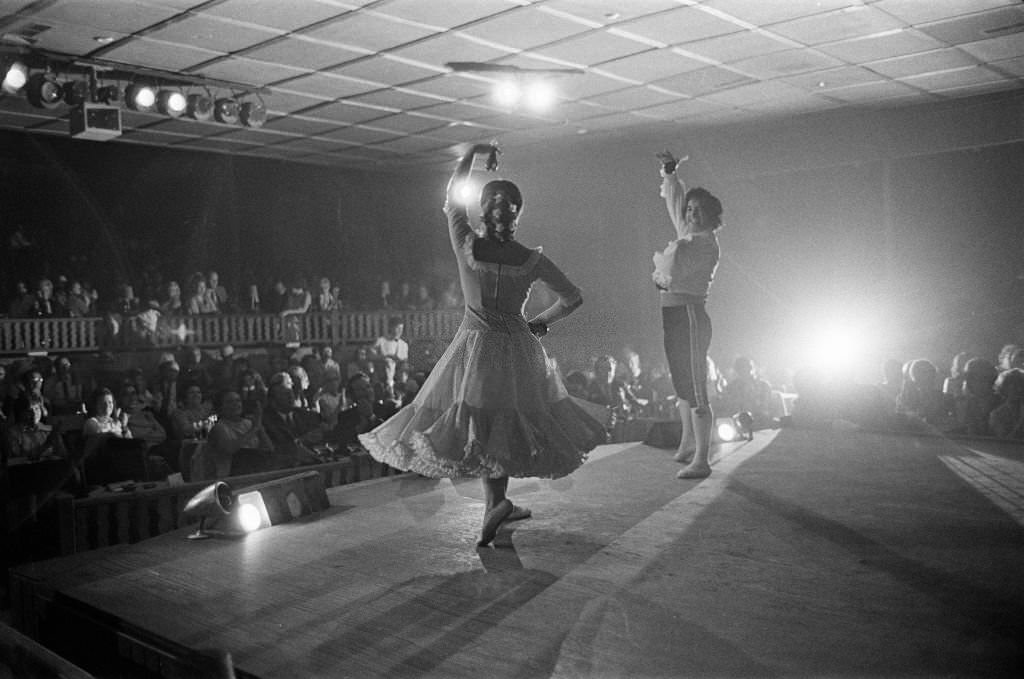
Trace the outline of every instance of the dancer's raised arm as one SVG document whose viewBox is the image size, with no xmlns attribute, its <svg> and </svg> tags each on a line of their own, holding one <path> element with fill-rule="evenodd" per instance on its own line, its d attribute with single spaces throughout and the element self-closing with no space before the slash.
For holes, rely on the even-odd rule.
<svg viewBox="0 0 1024 679">
<path fill-rule="evenodd" d="M 678 238 L 684 238 L 689 235 L 685 221 L 685 202 L 686 188 L 685 184 L 676 172 L 680 160 L 676 159 L 672 152 L 665 150 L 655 154 L 662 164 L 660 172 L 662 178 L 661 195 L 665 200 L 667 209 Z"/>
<path fill-rule="evenodd" d="M 458 162 L 448 183 L 446 191 L 445 211 L 449 218 L 450 234 L 453 246 L 457 251 L 464 240 L 475 234 L 469 222 L 468 212 L 464 204 L 457 194 L 463 183 L 471 173 L 473 164 L 477 154 L 487 154 L 485 169 L 494 172 L 497 168 L 497 157 L 501 150 L 493 143 L 486 144 L 478 143 L 471 146 L 463 155 Z"/>
</svg>

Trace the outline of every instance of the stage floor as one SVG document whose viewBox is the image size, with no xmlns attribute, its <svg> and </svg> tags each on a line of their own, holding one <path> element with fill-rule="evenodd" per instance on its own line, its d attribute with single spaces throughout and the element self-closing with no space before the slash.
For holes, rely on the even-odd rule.
<svg viewBox="0 0 1024 679">
<path fill-rule="evenodd" d="M 984 448 L 937 438 L 790 429 L 757 434 L 754 441 L 723 446 L 710 479 L 679 482 L 670 452 L 636 443 L 601 446 L 579 472 L 558 481 L 512 480 L 509 496 L 534 510 L 534 518 L 511 525 L 490 548 L 475 548 L 482 511 L 479 481 L 435 481 L 407 475 L 329 489 L 332 508 L 308 520 L 268 528 L 239 539 L 186 540 L 183 530 L 138 543 L 20 567 L 13 574 L 28 590 L 53 592 L 53 601 L 90 613 L 116 630 L 184 649 L 228 650 L 240 676 L 291 679 L 306 677 L 523 677 L 1024 676 L 1024 455 L 1022 446 L 987 443 Z"/>
</svg>

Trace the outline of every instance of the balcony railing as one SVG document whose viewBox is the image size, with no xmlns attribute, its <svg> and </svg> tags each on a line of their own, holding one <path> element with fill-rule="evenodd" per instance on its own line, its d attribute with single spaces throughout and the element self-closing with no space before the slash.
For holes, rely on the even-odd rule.
<svg viewBox="0 0 1024 679">
<path fill-rule="evenodd" d="M 218 347 L 228 344 L 238 347 L 290 344 L 321 344 L 344 345 L 369 342 L 386 333 L 389 320 L 398 317 L 405 325 L 404 337 L 409 340 L 447 341 L 453 337 L 464 315 L 461 310 L 437 311 L 397 311 L 315 312 L 283 318 L 275 314 L 229 314 L 163 317 L 148 327 L 139 316 L 113 322 L 105 318 L 0 319 L 0 355 L 20 355 L 31 353 L 89 352 L 118 349 L 171 348 L 182 346 Z"/>
</svg>

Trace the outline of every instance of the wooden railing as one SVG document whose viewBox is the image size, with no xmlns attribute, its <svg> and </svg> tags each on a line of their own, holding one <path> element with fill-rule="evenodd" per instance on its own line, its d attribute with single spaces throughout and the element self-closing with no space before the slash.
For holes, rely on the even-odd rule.
<svg viewBox="0 0 1024 679">
<path fill-rule="evenodd" d="M 0 355 L 13 355 L 33 353 L 88 352 L 117 349 L 172 348 L 183 345 L 217 347 L 229 344 L 239 347 L 295 343 L 344 345 L 370 342 L 385 333 L 390 319 L 399 317 L 405 325 L 406 340 L 430 340 L 445 341 L 454 336 L 463 315 L 461 310 L 432 311 L 316 312 L 282 318 L 275 314 L 229 314 L 163 317 L 154 329 L 146 329 L 138 319 L 121 320 L 115 324 L 104 318 L 0 319 Z"/>
</svg>

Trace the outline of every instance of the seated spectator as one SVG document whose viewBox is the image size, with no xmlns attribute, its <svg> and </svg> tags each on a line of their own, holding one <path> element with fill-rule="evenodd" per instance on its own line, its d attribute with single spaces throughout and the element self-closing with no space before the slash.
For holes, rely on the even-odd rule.
<svg viewBox="0 0 1024 679">
<path fill-rule="evenodd" d="M 949 376 L 944 379 L 942 392 L 957 398 L 961 396 L 965 380 L 964 373 L 967 362 L 972 358 L 967 352 L 959 352 L 954 356 L 951 364 Z"/>
<path fill-rule="evenodd" d="M 94 394 L 92 413 L 83 425 L 84 447 L 84 455 L 88 458 L 100 447 L 105 439 L 109 437 L 120 438 L 132 438 L 131 431 L 127 428 L 128 414 L 115 406 L 114 396 L 110 389 L 102 388 Z"/>
<path fill-rule="evenodd" d="M 287 307 L 288 293 L 288 289 L 282 279 L 276 279 L 271 290 L 266 296 L 266 300 L 262 308 L 265 313 L 270 313 L 281 314 Z"/>
<path fill-rule="evenodd" d="M 997 371 L 1000 373 L 1013 367 L 1012 362 L 1012 357 L 1021 347 L 1016 344 L 1005 344 L 1000 351 L 996 363 Z"/>
<path fill-rule="evenodd" d="M 331 293 L 334 299 L 335 305 L 335 310 L 341 311 L 346 308 L 346 304 L 343 298 L 342 293 L 341 287 L 338 285 L 333 285 L 331 289 Z"/>
<path fill-rule="evenodd" d="M 301 365 L 291 365 L 288 369 L 287 373 L 290 378 L 291 388 L 293 396 L 293 407 L 308 410 L 313 410 L 314 405 L 311 401 L 311 397 L 310 393 L 311 383 L 308 374 Z"/>
<path fill-rule="evenodd" d="M 952 397 L 942 392 L 938 377 L 938 372 L 934 364 L 926 359 L 916 359 L 909 364 L 906 380 L 898 401 L 898 412 L 911 416 L 937 428 L 941 431 L 947 431 L 955 425 L 954 404 Z"/>
<path fill-rule="evenodd" d="M 209 295 L 206 281 L 201 274 L 194 274 L 190 283 L 190 295 L 187 304 L 186 310 L 188 314 L 192 315 L 213 314 L 219 312 L 215 304 L 215 299 Z"/>
<path fill-rule="evenodd" d="M 12 318 L 28 318 L 35 315 L 35 305 L 36 301 L 35 297 L 28 289 L 28 285 L 23 281 L 18 281 L 15 287 L 15 291 L 8 309 L 8 315 Z"/>
<path fill-rule="evenodd" d="M 371 348 L 374 358 L 379 361 L 388 356 L 399 362 L 407 361 L 409 357 L 409 345 L 402 337 L 404 330 L 404 324 L 400 318 L 393 317 L 389 319 L 386 333 L 376 339 Z"/>
<path fill-rule="evenodd" d="M 209 298 L 209 303 L 222 313 L 230 311 L 230 302 L 228 293 L 226 287 L 220 281 L 218 271 L 210 271 L 207 276 L 207 294 Z"/>
<path fill-rule="evenodd" d="M 585 400 L 607 407 L 611 414 L 611 422 L 613 426 L 619 420 L 625 418 L 628 412 L 628 404 L 624 384 L 615 377 L 617 362 L 611 355 L 604 355 L 595 358 L 593 368 L 593 379 L 590 380 Z"/>
<path fill-rule="evenodd" d="M 989 417 L 990 432 L 999 439 L 1024 440 L 1024 369 L 1016 368 L 1011 368 L 1000 373 L 995 384 L 995 389 L 1002 398 L 1004 402 L 992 410 Z"/>
<path fill-rule="evenodd" d="M 24 397 L 29 399 L 35 406 L 39 408 L 41 421 L 48 422 L 52 409 L 52 405 L 48 398 L 43 394 L 44 379 L 40 370 L 34 367 L 30 367 L 23 372 L 15 390 L 13 394 L 9 395 L 5 410 L 9 416 L 13 416 L 12 404 L 13 400 Z"/>
<path fill-rule="evenodd" d="M 85 407 L 84 391 L 76 374 L 72 369 L 71 360 L 66 356 L 60 356 L 54 364 L 54 373 L 44 380 L 42 390 L 43 397 L 48 400 L 52 407 L 53 414 L 59 416 L 80 414 L 84 413 Z"/>
<path fill-rule="evenodd" d="M 337 298 L 332 294 L 330 278 L 322 277 L 319 281 L 319 289 L 316 297 L 314 301 L 314 310 L 324 312 L 338 310 Z"/>
<path fill-rule="evenodd" d="M 334 358 L 334 348 L 330 345 L 324 345 L 320 351 L 320 359 L 322 364 L 322 368 L 324 372 L 331 370 L 337 371 L 340 376 L 341 370 L 339 363 Z"/>
<path fill-rule="evenodd" d="M 587 375 L 583 371 L 575 370 L 568 373 L 565 377 L 564 381 L 567 391 L 570 395 L 580 399 L 586 400 L 589 391 L 590 381 Z"/>
<path fill-rule="evenodd" d="M 236 389 L 239 379 L 240 364 L 236 361 L 235 348 L 230 344 L 225 344 L 220 350 L 218 357 L 207 366 L 207 373 L 211 381 L 210 388 L 216 393 L 221 393 L 230 389 Z"/>
<path fill-rule="evenodd" d="M 319 415 L 310 411 L 294 408 L 293 403 L 293 393 L 284 383 L 278 383 L 270 387 L 267 406 L 263 411 L 262 424 L 266 434 L 274 447 L 273 459 L 275 468 L 284 468 L 317 463 L 321 460 L 312 449 L 324 442 L 324 431 L 321 425 Z"/>
<path fill-rule="evenodd" d="M 67 299 L 67 309 L 69 317 L 89 317 L 95 314 L 95 310 L 93 309 L 92 298 L 85 291 L 80 281 L 71 281 L 69 293 Z"/>
<path fill-rule="evenodd" d="M 442 293 L 438 308 L 452 310 L 461 308 L 465 305 L 462 298 L 461 289 L 457 280 L 450 280 Z"/>
<path fill-rule="evenodd" d="M 214 384 L 203 350 L 197 346 L 191 346 L 184 350 L 180 364 L 181 381 L 190 384 L 198 384 L 204 393 L 208 393 Z"/>
<path fill-rule="evenodd" d="M 162 425 L 169 431 L 171 423 L 171 416 L 179 407 L 179 386 L 180 367 L 176 360 L 170 357 L 166 357 L 159 363 L 157 380 L 152 389 L 154 400 L 154 410 Z"/>
<path fill-rule="evenodd" d="M 390 418 L 401 406 L 402 400 L 401 389 L 397 383 L 397 362 L 391 356 L 383 358 L 382 369 L 375 379 L 370 378 L 374 393 L 375 410 L 382 420 Z"/>
<path fill-rule="evenodd" d="M 234 456 L 240 449 L 249 449 L 265 451 L 269 460 L 273 449 L 273 445 L 262 425 L 260 412 L 251 418 L 244 416 L 242 398 L 236 391 L 228 390 L 220 395 L 217 411 L 217 420 L 211 430 L 200 461 L 204 458 L 210 462 L 205 467 L 200 465 L 203 472 L 201 478 L 222 478 L 230 475 Z M 193 473 L 193 480 L 198 480 L 197 475 Z"/>
<path fill-rule="evenodd" d="M 243 414 L 247 416 L 254 416 L 256 412 L 262 411 L 265 406 L 267 397 L 267 388 L 260 373 L 247 366 L 241 369 L 239 386 L 237 390 L 242 400 Z"/>
<path fill-rule="evenodd" d="M 339 413 L 337 426 L 333 433 L 333 439 L 350 451 L 362 448 L 357 435 L 370 431 L 384 421 L 375 407 L 373 387 L 369 376 L 364 373 L 358 373 L 349 378 L 346 388 L 346 398 L 350 405 Z"/>
<path fill-rule="evenodd" d="M 312 402 L 323 383 L 324 373 L 324 368 L 323 363 L 315 348 L 313 351 L 302 356 L 299 362 L 300 367 L 305 371 L 308 379 L 308 386 L 305 391 L 306 395 L 308 401 Z"/>
<path fill-rule="evenodd" d="M 373 374 L 374 370 L 374 365 L 371 356 L 372 349 L 366 346 L 359 346 L 354 350 L 352 359 L 347 363 L 345 375 L 346 379 L 350 378 L 359 373 L 363 373 L 369 376 Z"/>
<path fill-rule="evenodd" d="M 338 414 L 346 404 L 341 389 L 341 375 L 337 370 L 326 370 L 323 385 L 317 394 L 315 400 L 317 408 L 323 422 L 329 429 L 333 429 L 337 426 Z"/>
<path fill-rule="evenodd" d="M 54 287 L 52 281 L 47 278 L 43 278 L 38 282 L 34 306 L 34 311 L 33 316 L 49 318 L 56 317 L 67 317 L 67 310 L 54 298 Z"/>
<path fill-rule="evenodd" d="M 121 411 L 127 415 L 126 427 L 133 439 L 144 441 L 151 448 L 162 445 L 167 439 L 167 433 L 152 411 L 145 408 L 143 402 L 138 398 L 137 389 L 134 383 L 127 381 L 121 387 L 118 401 Z"/>
<path fill-rule="evenodd" d="M 169 434 L 172 439 L 179 441 L 189 439 L 205 438 L 213 424 L 212 411 L 212 405 L 204 399 L 204 392 L 198 384 L 189 384 L 185 389 L 181 407 L 175 410 L 171 415 L 171 427 Z"/>
<path fill-rule="evenodd" d="M 416 376 L 411 363 L 407 362 L 403 362 L 398 366 L 395 381 L 400 401 L 399 408 L 403 407 L 411 403 L 417 394 L 422 384 Z"/>
<path fill-rule="evenodd" d="M 956 398 L 956 411 L 958 424 L 956 432 L 972 436 L 990 436 L 989 415 L 999 404 L 1001 400 L 995 389 L 997 374 L 995 367 L 990 361 L 980 358 L 970 358 L 963 369 L 963 381 L 960 393 Z"/>
<path fill-rule="evenodd" d="M 167 283 L 165 293 L 165 297 L 160 304 L 160 311 L 166 316 L 183 315 L 186 311 L 182 297 L 181 289 L 177 281 L 172 280 Z"/>
<path fill-rule="evenodd" d="M 24 395 L 13 402 L 12 411 L 13 423 L 5 429 L 6 459 L 23 457 L 33 461 L 45 457 L 67 457 L 67 452 L 58 429 L 41 422 L 41 414 L 38 405 Z"/>
<path fill-rule="evenodd" d="M 432 295 L 428 286 L 421 282 L 417 287 L 415 298 L 412 303 L 412 308 L 421 311 L 427 311 L 437 309 L 437 304 Z"/>
<path fill-rule="evenodd" d="M 757 376 L 753 361 L 745 356 L 739 356 L 734 360 L 731 377 L 727 380 L 719 400 L 717 408 L 723 416 L 730 416 L 742 412 L 748 412 L 752 415 L 755 429 L 762 429 L 771 426 L 773 411 L 771 384 Z"/>
</svg>

